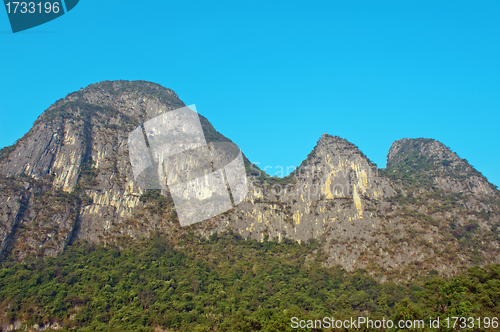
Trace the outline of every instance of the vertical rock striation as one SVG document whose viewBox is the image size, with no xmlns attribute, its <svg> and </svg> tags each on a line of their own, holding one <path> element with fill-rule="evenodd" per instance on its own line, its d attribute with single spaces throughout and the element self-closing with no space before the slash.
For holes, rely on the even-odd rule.
<svg viewBox="0 0 500 332">
<path fill-rule="evenodd" d="M 129 133 L 145 122 L 169 111 L 185 106 L 174 92 L 153 83 L 141 81 L 114 81 L 95 84 L 69 95 L 55 103 L 39 117 L 30 131 L 13 146 L 0 150 L 0 255 L 22 259 L 29 255 L 54 255 L 76 240 L 111 243 L 127 237 L 136 238 L 159 231 L 170 237 L 191 230 L 202 236 L 229 230 L 263 241 L 271 239 L 305 242 L 314 239 L 320 240 L 328 264 L 339 264 L 349 270 L 364 268 L 374 273 L 390 274 L 391 269 L 410 275 L 435 269 L 450 274 L 467 266 L 498 261 L 500 201 L 498 190 L 470 165 L 441 143 L 430 139 L 404 139 L 394 142 L 389 152 L 387 169 L 379 169 L 355 145 L 341 138 L 324 134 L 302 164 L 289 177 L 278 179 L 269 177 L 245 158 L 250 192 L 246 199 L 228 212 L 187 228 L 180 228 L 169 191 L 143 191 L 134 181 L 127 143 Z M 199 116 L 207 142 L 231 142 L 216 131 L 205 117 Z M 186 174 L 191 174 L 199 165 L 193 160 L 181 166 Z"/>
</svg>

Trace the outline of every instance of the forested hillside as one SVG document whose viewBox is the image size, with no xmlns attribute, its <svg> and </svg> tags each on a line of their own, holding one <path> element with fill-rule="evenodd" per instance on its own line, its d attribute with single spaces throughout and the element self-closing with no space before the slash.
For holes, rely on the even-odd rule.
<svg viewBox="0 0 500 332">
<path fill-rule="evenodd" d="M 378 282 L 362 270 L 349 273 L 339 267 L 321 267 L 326 258 L 319 243 L 314 240 L 307 244 L 302 244 L 286 239 L 282 242 L 245 240 L 233 233 L 215 234 L 208 239 L 196 237 L 193 232 L 186 232 L 175 242 L 170 242 L 158 234 L 149 239 L 133 242 L 122 239 L 116 247 L 105 247 L 97 244 L 75 243 L 56 257 L 36 258 L 30 257 L 24 263 L 4 261 L 0 271 L 0 310 L 3 314 L 0 327 L 19 326 L 59 327 L 70 331 L 297 331 L 291 325 L 292 316 L 304 320 L 331 317 L 338 319 L 363 316 L 373 319 L 416 320 L 440 317 L 442 323 L 445 318 L 454 316 L 479 318 L 499 316 L 498 303 L 500 299 L 500 265 L 491 265 L 485 268 L 473 267 L 465 274 L 449 279 L 439 276 L 435 271 L 409 283 Z M 328 331 L 328 329 L 306 329 L 300 331 Z M 372 329 L 360 326 L 359 331 Z M 457 330 L 441 328 L 442 332 Z"/>
</svg>

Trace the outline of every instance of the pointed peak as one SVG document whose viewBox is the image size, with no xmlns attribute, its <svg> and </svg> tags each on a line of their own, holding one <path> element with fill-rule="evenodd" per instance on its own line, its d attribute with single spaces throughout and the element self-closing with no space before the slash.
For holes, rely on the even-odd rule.
<svg viewBox="0 0 500 332">
<path fill-rule="evenodd" d="M 354 155 L 358 155 L 364 159 L 371 165 L 375 165 L 372 161 L 367 158 L 367 156 L 362 153 L 359 147 L 345 139 L 338 136 L 333 136 L 329 134 L 324 133 L 320 138 L 314 148 L 308 156 L 304 162 L 307 162 L 317 154 L 320 150 L 329 155 L 334 156 L 341 156 L 348 159 L 352 158 Z"/>
<path fill-rule="evenodd" d="M 338 136 L 333 136 L 329 134 L 324 133 L 322 135 L 318 141 L 318 144 L 324 143 L 325 144 L 339 144 L 345 146 L 353 147 L 357 148 L 356 146 L 347 140 Z"/>
</svg>

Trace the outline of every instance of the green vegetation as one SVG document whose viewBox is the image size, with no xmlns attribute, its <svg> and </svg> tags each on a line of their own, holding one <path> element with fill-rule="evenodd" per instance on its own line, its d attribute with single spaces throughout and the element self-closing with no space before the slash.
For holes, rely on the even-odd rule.
<svg viewBox="0 0 500 332">
<path fill-rule="evenodd" d="M 273 185 L 285 186 L 289 184 L 295 184 L 297 179 L 293 172 L 287 176 L 282 178 L 276 175 L 275 176 L 271 176 L 254 164 L 249 161 L 245 158 L 244 162 L 245 164 L 245 169 L 247 176 L 252 177 L 255 181 L 254 183 L 255 185 L 267 187 L 266 191 L 270 189 Z M 282 192 L 283 186 L 275 189 Z"/>
<path fill-rule="evenodd" d="M 209 142 L 232 142 L 232 141 L 221 134 L 215 129 L 212 125 L 204 116 L 200 115 L 199 116 L 201 125 L 204 133 L 205 139 Z"/>
<path fill-rule="evenodd" d="M 44 112 L 42 116 L 36 121 L 51 121 L 63 119 L 71 119 L 83 121 L 86 127 L 89 127 L 92 121 L 92 118 L 97 118 L 104 119 L 115 118 L 119 124 L 109 124 L 105 126 L 109 129 L 115 129 L 121 127 L 127 130 L 132 129 L 139 124 L 137 121 L 126 115 L 114 108 L 106 105 L 105 107 L 76 100 L 76 101 L 67 102 Z"/>
<path fill-rule="evenodd" d="M 390 166 L 387 169 L 379 171 L 384 175 L 392 179 L 392 180 L 403 184 L 405 188 L 412 190 L 424 187 L 425 188 L 432 188 L 434 185 L 432 178 L 437 174 L 433 172 L 435 168 L 434 164 L 435 162 L 435 158 L 422 155 L 417 151 L 415 151 L 407 154 L 405 159 L 401 162 Z"/>
<path fill-rule="evenodd" d="M 169 105 L 174 105 L 175 109 L 185 106 L 172 91 L 158 84 L 146 81 L 139 80 L 137 81 L 128 81 L 122 80 L 120 81 L 105 81 L 95 85 L 95 89 L 98 91 L 102 90 L 101 86 L 105 85 L 109 86 L 109 91 L 111 95 L 119 95 L 123 93 L 139 93 L 146 96 L 155 98 L 162 103 Z M 93 84 L 87 88 L 94 88 Z"/>
<path fill-rule="evenodd" d="M 117 98 L 126 93 L 139 95 L 153 97 L 166 104 L 176 104 L 180 107 L 184 106 L 174 93 L 172 93 L 167 89 L 158 84 L 146 81 L 137 80 L 139 81 L 115 80 L 117 81 L 104 81 L 94 84 L 89 85 L 84 89 L 70 93 L 68 96 L 79 98 L 83 96 L 84 93 L 93 93 L 101 95 L 114 97 Z"/>
<path fill-rule="evenodd" d="M 95 167 L 95 162 L 91 160 L 89 160 L 81 164 L 81 166 L 80 177 L 77 186 L 77 188 L 75 188 L 75 192 L 82 188 L 88 188 L 98 184 L 96 177 L 98 175 L 98 171 Z"/>
<path fill-rule="evenodd" d="M 400 147 L 396 154 L 392 159 L 388 158 L 387 169 L 381 170 L 380 174 L 387 176 L 397 183 L 401 183 L 406 189 L 413 190 L 422 188 L 427 189 L 435 189 L 434 185 L 433 178 L 438 177 L 451 177 L 462 182 L 467 180 L 473 176 L 478 177 L 485 181 L 488 181 L 481 173 L 468 164 L 467 160 L 461 159 L 457 160 L 457 156 L 449 148 L 433 139 L 417 138 L 419 139 L 411 139 L 400 142 Z M 442 154 L 430 152 L 433 143 L 437 143 L 441 150 Z M 498 194 L 498 189 L 493 184 L 488 185 Z"/>
<path fill-rule="evenodd" d="M 153 213 L 160 213 L 165 211 L 168 207 L 172 207 L 172 200 L 169 195 L 169 201 L 161 192 L 161 190 L 151 189 L 146 191 L 146 192 L 140 196 L 140 201 L 144 203 L 151 203 L 146 207 Z"/>
<path fill-rule="evenodd" d="M 16 143 L 10 146 L 5 147 L 1 149 L 0 150 L 0 161 L 1 161 L 6 158 L 7 158 L 10 153 L 16 148 L 17 142 Z"/>
<path fill-rule="evenodd" d="M 0 318 L 0 324 L 21 320 L 28 326 L 55 322 L 62 323 L 65 331 L 153 331 L 154 327 L 168 328 L 172 331 L 293 331 L 290 325 L 291 318 L 312 319 L 328 316 L 338 319 L 369 315 L 371 319 L 393 318 L 445 318 L 451 316 L 494 317 L 499 315 L 498 305 L 500 298 L 500 264 L 484 268 L 474 267 L 465 274 L 451 279 L 437 277 L 437 271 L 411 283 L 399 285 L 388 282 L 381 284 L 361 270 L 350 274 L 337 267 L 325 268 L 321 265 L 325 257 L 316 241 L 303 246 L 288 240 L 282 242 L 245 240 L 232 233 L 216 234 L 207 239 L 197 239 L 193 233 L 185 232 L 173 242 L 168 242 L 157 234 L 149 239 L 124 244 L 122 249 L 84 243 L 75 244 L 56 257 L 28 260 L 24 263 L 4 262 L 0 271 L 0 311 L 6 314 Z"/>
<path fill-rule="evenodd" d="M 289 184 L 293 184 L 296 183 L 296 177 L 295 177 L 291 174 L 285 177 L 281 178 L 275 175 L 276 176 L 271 176 L 266 173 L 263 172 L 260 176 L 255 178 L 263 185 L 268 186 L 268 191 L 270 187 L 272 189 L 274 185 L 278 185 L 281 187 L 274 188 L 278 191 L 282 191 L 285 189 L 284 188 L 280 186 L 285 186 Z"/>
</svg>

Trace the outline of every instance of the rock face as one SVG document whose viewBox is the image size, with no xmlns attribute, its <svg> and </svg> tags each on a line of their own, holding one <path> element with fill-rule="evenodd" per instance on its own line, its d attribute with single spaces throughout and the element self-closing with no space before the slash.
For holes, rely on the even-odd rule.
<svg viewBox="0 0 500 332">
<path fill-rule="evenodd" d="M 135 183 L 127 145 L 129 133 L 145 122 L 169 111 L 185 106 L 173 91 L 153 83 L 140 81 L 116 81 L 98 83 L 73 93 L 58 101 L 42 114 L 28 133 L 13 146 L 0 150 L 0 255 L 24 260 L 27 255 L 54 255 L 76 240 L 112 243 L 125 238 L 138 238 L 159 230 L 167 236 L 176 236 L 189 230 L 203 236 L 227 230 L 252 238 L 304 241 L 315 239 L 321 241 L 328 264 L 339 264 L 350 270 L 362 268 L 389 276 L 395 268 L 408 276 L 433 269 L 450 274 L 472 264 L 483 264 L 499 261 L 497 228 L 500 221 L 500 197 L 497 189 L 463 159 L 439 142 L 427 139 L 403 139 L 395 142 L 389 151 L 387 169 L 378 169 L 357 147 L 343 139 L 324 134 L 300 167 L 289 176 L 282 179 L 271 178 L 244 158 L 250 192 L 245 200 L 224 214 L 186 228 L 181 229 L 169 191 L 146 191 Z M 208 142 L 231 142 L 217 132 L 205 118 L 200 116 L 203 132 Z M 192 163 L 186 172 L 197 167 Z"/>
<path fill-rule="evenodd" d="M 461 158 L 440 142 L 432 139 L 403 139 L 394 142 L 388 154 L 387 168 L 400 173 L 403 168 L 411 177 L 426 175 L 433 179 L 433 184 L 441 190 L 450 191 L 455 193 L 464 192 L 482 193 L 488 195 L 494 195 L 496 191 L 494 187 L 477 171 L 465 160 Z M 404 178 L 401 174 L 399 178 Z"/>
<path fill-rule="evenodd" d="M 232 214 L 217 224 L 216 230 L 220 231 L 228 228 L 235 229 L 245 237 L 249 236 L 263 240 L 265 236 L 278 239 L 289 238 L 299 241 L 307 241 L 314 238 L 325 240 L 325 248 L 329 254 L 329 263 L 339 264 L 349 269 L 353 269 L 358 261 L 359 253 L 345 251 L 342 244 L 350 239 L 365 237 L 364 243 L 359 245 L 359 250 L 375 240 L 371 235 L 381 222 L 367 207 L 372 207 L 371 200 L 393 195 L 394 191 L 387 180 L 378 176 L 378 169 L 352 144 L 343 139 L 324 134 L 308 157 L 295 172 L 283 181 L 271 183 L 253 180 L 249 199 L 236 208 L 236 219 Z"/>
</svg>

